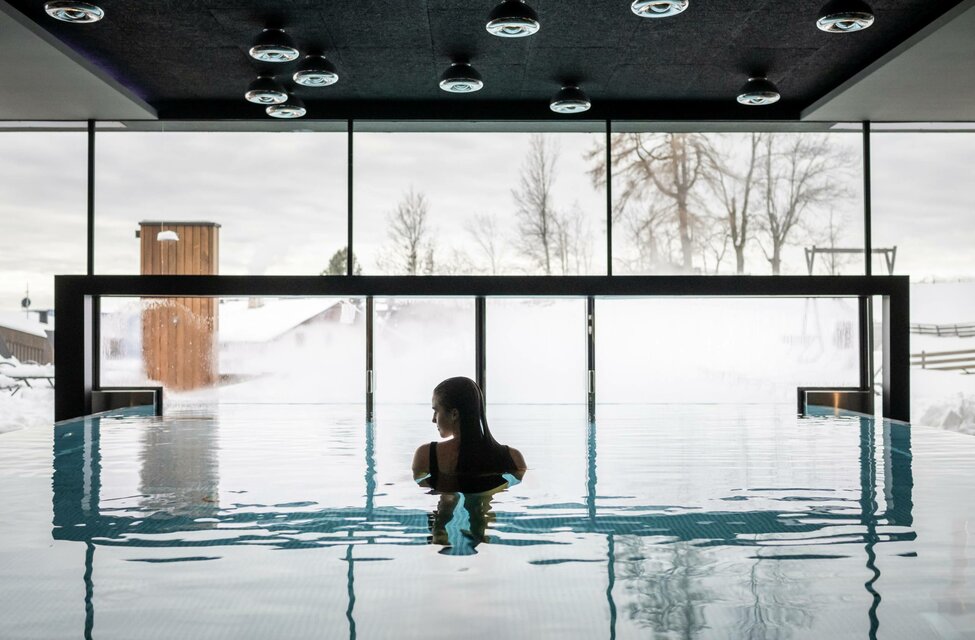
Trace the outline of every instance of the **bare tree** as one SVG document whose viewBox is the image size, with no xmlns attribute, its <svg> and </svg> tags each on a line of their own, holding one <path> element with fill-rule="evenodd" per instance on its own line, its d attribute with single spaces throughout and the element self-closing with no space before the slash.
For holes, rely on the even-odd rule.
<svg viewBox="0 0 975 640">
<path fill-rule="evenodd" d="M 701 265 L 701 272 L 717 274 L 726 255 L 731 237 L 723 225 L 724 220 L 717 217 L 701 218 L 702 224 L 696 235 L 696 244 L 700 247 Z"/>
<path fill-rule="evenodd" d="M 476 213 L 465 222 L 465 229 L 483 253 L 488 262 L 488 272 L 492 275 L 502 274 L 504 270 L 505 239 L 498 225 L 496 216 L 484 213 Z"/>
<path fill-rule="evenodd" d="M 637 253 L 635 257 L 626 261 L 626 269 L 633 273 L 646 273 L 650 272 L 663 273 L 678 271 L 676 256 L 678 252 L 675 247 L 677 240 L 676 227 L 671 223 L 669 211 L 652 201 L 648 203 L 640 203 L 646 206 L 638 212 L 632 212 L 628 207 L 620 217 L 626 227 L 627 233 L 633 238 Z"/>
<path fill-rule="evenodd" d="M 429 274 L 435 270 L 434 245 L 430 236 L 432 231 L 428 224 L 429 206 L 425 196 L 417 192 L 411 187 L 398 204 L 396 208 L 387 215 L 387 233 L 391 244 L 379 259 L 382 270 L 410 275 Z"/>
<path fill-rule="evenodd" d="M 555 232 L 555 246 L 561 274 L 577 273 L 589 273 L 591 266 L 592 254 L 591 245 L 588 241 L 591 235 L 587 217 L 577 202 L 569 211 L 554 218 Z"/>
<path fill-rule="evenodd" d="M 749 228 L 753 193 L 758 185 L 760 158 L 763 140 L 768 134 L 753 132 L 750 136 L 747 154 L 742 160 L 742 166 L 737 168 L 729 153 L 723 153 L 713 148 L 709 156 L 714 169 L 707 174 L 708 181 L 723 209 L 727 236 L 735 252 L 736 274 L 743 274 L 745 270 L 745 248 L 750 237 Z"/>
<path fill-rule="evenodd" d="M 557 225 L 555 220 L 557 216 L 552 199 L 556 163 L 558 158 L 558 150 L 551 147 L 544 136 L 536 134 L 531 137 L 528 154 L 523 165 L 519 188 L 512 191 L 517 207 L 519 239 L 519 250 L 547 275 L 553 274 L 553 256 L 555 252 Z"/>
<path fill-rule="evenodd" d="M 829 249 L 835 249 L 839 248 L 838 241 L 843 237 L 846 225 L 845 217 L 841 215 L 837 218 L 834 207 L 830 206 L 827 223 L 819 235 L 820 241 L 824 241 Z M 827 271 L 829 275 L 839 275 L 843 267 L 849 263 L 850 259 L 850 254 L 839 254 L 835 252 L 829 252 L 826 257 Z"/>
<path fill-rule="evenodd" d="M 842 197 L 846 190 L 837 179 L 850 163 L 849 155 L 831 146 L 829 136 L 800 133 L 768 135 L 764 138 L 760 177 L 764 202 L 761 248 L 775 275 L 781 272 L 782 250 L 791 240 L 793 234 L 809 211 L 833 199 Z"/>
<path fill-rule="evenodd" d="M 655 194 L 663 197 L 663 204 L 675 220 L 680 244 L 680 267 L 688 273 L 693 269 L 694 240 L 693 235 L 698 222 L 694 210 L 697 198 L 696 187 L 712 166 L 708 161 L 710 144 L 706 135 L 691 133 L 622 133 L 613 136 L 611 156 L 614 176 L 620 178 L 623 184 L 617 203 L 617 212 L 624 212 L 629 200 L 650 198 Z M 595 162 L 590 174 L 596 186 L 605 185 L 605 151 L 600 148 L 590 152 L 588 157 Z M 655 206 L 652 211 L 660 211 Z"/>
</svg>

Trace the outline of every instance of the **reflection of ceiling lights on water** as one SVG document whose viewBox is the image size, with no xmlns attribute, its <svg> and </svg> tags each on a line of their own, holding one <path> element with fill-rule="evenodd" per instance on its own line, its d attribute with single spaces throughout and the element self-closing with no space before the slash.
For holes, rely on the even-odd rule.
<svg viewBox="0 0 975 640">
<path fill-rule="evenodd" d="M 278 63 L 291 62 L 299 57 L 299 52 L 291 38 L 283 30 L 266 28 L 257 37 L 249 50 L 249 55 L 260 62 Z"/>
<path fill-rule="evenodd" d="M 821 10 L 816 24 L 820 30 L 831 33 L 847 33 L 864 30 L 872 25 L 874 21 L 874 15 L 870 6 L 862 0 L 830 0 Z"/>
<path fill-rule="evenodd" d="M 539 31 L 540 27 L 537 13 L 522 0 L 504 0 L 491 11 L 486 28 L 489 33 L 499 37 L 514 38 L 531 36 Z"/>
<path fill-rule="evenodd" d="M 554 112 L 562 114 L 567 114 L 580 113 L 590 109 L 591 103 L 587 95 L 580 88 L 573 86 L 566 86 L 559 91 L 550 103 L 550 109 Z"/>
<path fill-rule="evenodd" d="M 634 0 L 631 6 L 633 13 L 641 17 L 652 18 L 661 18 L 674 16 L 681 13 L 686 10 L 689 4 L 689 0 Z"/>
<path fill-rule="evenodd" d="M 286 119 L 290 119 L 303 117 L 307 111 L 302 100 L 294 95 L 289 95 L 287 99 L 284 103 L 271 105 L 266 108 L 267 115 L 277 118 Z"/>
<path fill-rule="evenodd" d="M 756 106 L 770 105 L 778 101 L 781 97 L 776 86 L 765 77 L 751 77 L 745 84 L 740 91 L 737 97 L 737 101 L 743 105 Z"/>
<path fill-rule="evenodd" d="M 63 1 L 53 1 L 45 3 L 44 8 L 46 13 L 50 16 L 61 21 L 72 23 L 92 23 L 101 20 L 104 16 L 104 11 L 98 6 L 85 2 Z"/>
<path fill-rule="evenodd" d="M 250 84 L 244 98 L 250 102 L 261 105 L 279 104 L 285 102 L 288 97 L 286 90 L 270 76 L 260 76 Z"/>
<path fill-rule="evenodd" d="M 293 75 L 294 82 L 302 86 L 317 87 L 322 87 L 334 84 L 338 81 L 339 77 L 336 69 L 332 63 L 323 56 L 319 55 L 308 55 L 302 61 L 298 69 Z"/>
<path fill-rule="evenodd" d="M 464 63 L 452 63 L 442 76 L 439 85 L 442 90 L 453 93 L 471 93 L 480 90 L 483 86 L 483 82 L 481 76 L 470 64 Z"/>
</svg>

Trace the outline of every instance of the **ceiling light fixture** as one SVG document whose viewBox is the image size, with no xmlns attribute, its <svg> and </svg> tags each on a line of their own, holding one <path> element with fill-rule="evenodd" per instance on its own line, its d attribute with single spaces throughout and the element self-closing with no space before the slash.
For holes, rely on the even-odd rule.
<svg viewBox="0 0 975 640">
<path fill-rule="evenodd" d="M 863 30 L 871 26 L 874 21 L 874 15 L 870 6 L 862 0 L 831 0 L 825 4 L 821 10 L 816 24 L 820 30 L 831 33 L 849 33 Z"/>
<path fill-rule="evenodd" d="M 298 69 L 293 75 L 294 82 L 300 85 L 312 87 L 322 87 L 334 84 L 338 81 L 339 77 L 336 69 L 334 65 L 322 55 L 307 55 L 302 61 Z"/>
<path fill-rule="evenodd" d="M 641 17 L 652 18 L 659 18 L 675 16 L 686 10 L 689 5 L 689 0 L 634 0 L 631 5 L 631 9 L 633 13 Z"/>
<path fill-rule="evenodd" d="M 275 29 L 265 28 L 257 37 L 248 52 L 251 57 L 262 62 L 279 63 L 290 62 L 298 58 L 299 52 L 291 38 L 281 29 Z"/>
<path fill-rule="evenodd" d="M 156 237 L 157 241 L 162 242 L 175 242 L 179 241 L 179 238 L 177 232 L 173 230 L 163 230 L 158 232 Z"/>
<path fill-rule="evenodd" d="M 282 85 L 275 81 L 273 77 L 268 75 L 262 75 L 250 83 L 247 91 L 244 96 L 247 101 L 261 105 L 283 104 L 288 99 L 288 94 Z"/>
<path fill-rule="evenodd" d="M 514 38 L 531 36 L 539 31 L 540 27 L 537 13 L 522 0 L 504 0 L 489 13 L 489 20 L 486 26 L 487 31 L 493 35 L 501 37 Z"/>
<path fill-rule="evenodd" d="M 104 11 L 98 6 L 85 2 L 63 1 L 51 1 L 44 4 L 45 12 L 50 16 L 61 21 L 72 23 L 92 23 L 101 20 L 104 16 Z"/>
<path fill-rule="evenodd" d="M 470 93 L 478 91 L 483 87 L 483 83 L 481 75 L 468 63 L 462 63 L 454 62 L 442 75 L 439 85 L 442 90 L 453 93 Z"/>
<path fill-rule="evenodd" d="M 267 115 L 277 118 L 286 119 L 290 119 L 303 117 L 307 112 L 303 101 L 299 98 L 290 94 L 284 103 L 271 105 L 266 108 Z"/>
<path fill-rule="evenodd" d="M 550 109 L 554 112 L 562 114 L 567 114 L 580 113 L 590 109 L 591 103 L 588 97 L 582 90 L 575 86 L 564 86 L 550 102 Z"/>
<path fill-rule="evenodd" d="M 773 104 L 779 100 L 781 96 L 777 88 L 773 83 L 764 77 L 751 77 L 740 90 L 736 100 L 743 105 L 756 106 L 761 106 Z"/>
</svg>

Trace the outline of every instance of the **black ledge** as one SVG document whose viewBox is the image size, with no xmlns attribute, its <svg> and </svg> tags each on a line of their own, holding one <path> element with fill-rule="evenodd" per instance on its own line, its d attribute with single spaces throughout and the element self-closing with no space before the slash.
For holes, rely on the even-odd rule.
<svg viewBox="0 0 975 640">
<path fill-rule="evenodd" d="M 143 276 L 56 276 L 56 288 L 79 295 L 113 296 L 461 296 L 673 296 L 737 297 L 741 296 L 820 297 L 905 294 L 909 286 L 908 276 L 533 276 Z"/>
</svg>

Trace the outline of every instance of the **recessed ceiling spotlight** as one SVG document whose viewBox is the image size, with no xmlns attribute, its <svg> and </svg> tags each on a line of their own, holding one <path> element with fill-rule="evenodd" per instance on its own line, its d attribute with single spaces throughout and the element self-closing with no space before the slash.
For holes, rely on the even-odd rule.
<svg viewBox="0 0 975 640">
<path fill-rule="evenodd" d="M 689 0 L 634 0 L 631 5 L 631 10 L 637 15 L 641 17 L 652 18 L 660 18 L 673 16 L 681 13 L 686 10 L 689 5 Z"/>
<path fill-rule="evenodd" d="M 439 85 L 442 90 L 453 93 L 470 93 L 478 91 L 483 87 L 483 83 L 481 75 L 468 63 L 460 63 L 454 62 L 442 75 Z"/>
<path fill-rule="evenodd" d="M 104 11 L 98 6 L 85 2 L 63 1 L 52 1 L 45 3 L 44 8 L 47 14 L 54 18 L 65 22 L 74 23 L 92 23 L 101 20 L 104 16 Z"/>
<path fill-rule="evenodd" d="M 820 11 L 816 25 L 820 30 L 832 33 L 847 33 L 864 30 L 872 25 L 874 21 L 874 15 L 870 6 L 862 0 L 829 0 Z"/>
<path fill-rule="evenodd" d="M 266 75 L 262 75 L 251 82 L 245 95 L 245 99 L 250 102 L 261 105 L 268 105 L 285 103 L 288 97 L 286 90 L 272 76 Z"/>
<path fill-rule="evenodd" d="M 308 55 L 302 61 L 298 69 L 293 75 L 294 82 L 300 85 L 312 87 L 322 87 L 334 84 L 338 81 L 339 77 L 336 69 L 332 63 L 323 56 L 319 55 Z"/>
<path fill-rule="evenodd" d="M 282 29 L 275 29 L 265 28 L 257 37 L 249 50 L 249 54 L 252 58 L 264 62 L 277 63 L 290 62 L 298 58 L 299 52 L 291 38 Z"/>
<path fill-rule="evenodd" d="M 554 112 L 562 114 L 567 114 L 580 113 L 590 109 L 591 103 L 588 97 L 582 90 L 575 86 L 564 86 L 556 95 L 550 103 L 550 109 Z"/>
<path fill-rule="evenodd" d="M 489 13 L 489 20 L 486 26 L 487 31 L 493 35 L 501 37 L 514 38 L 530 36 L 538 32 L 540 27 L 537 13 L 522 0 L 504 0 Z"/>
<path fill-rule="evenodd" d="M 778 101 L 781 97 L 776 86 L 765 77 L 751 77 L 740 90 L 736 100 L 743 105 L 756 106 L 770 105 Z"/>
<path fill-rule="evenodd" d="M 271 105 L 266 108 L 266 112 L 269 116 L 277 118 L 288 119 L 299 118 L 305 115 L 307 111 L 302 100 L 296 96 L 290 95 L 284 103 Z"/>
</svg>

